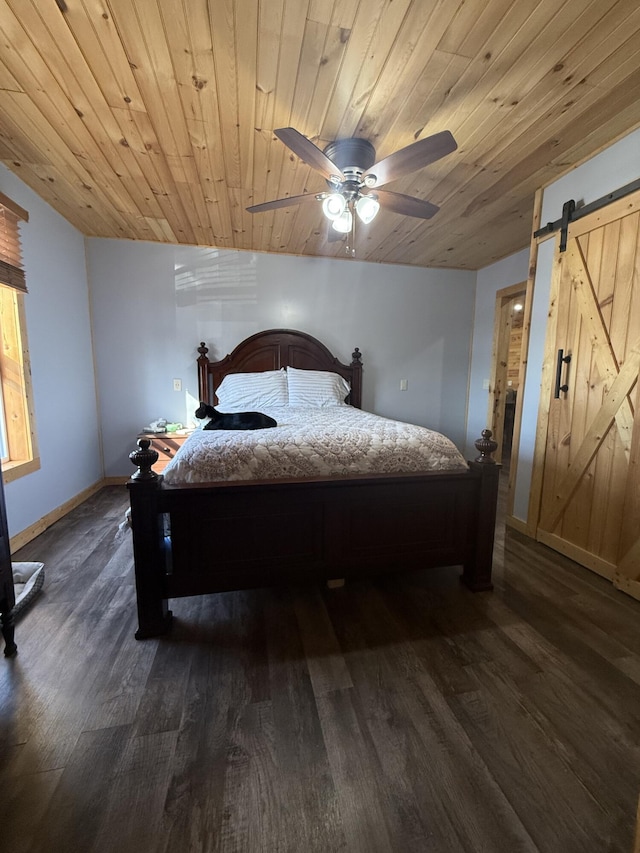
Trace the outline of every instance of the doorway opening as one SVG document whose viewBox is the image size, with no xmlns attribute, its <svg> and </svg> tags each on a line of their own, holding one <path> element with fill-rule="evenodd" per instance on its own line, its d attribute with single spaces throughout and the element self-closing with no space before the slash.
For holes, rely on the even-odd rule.
<svg viewBox="0 0 640 853">
<path fill-rule="evenodd" d="M 520 391 L 519 385 L 521 370 L 523 335 L 525 308 L 526 282 L 500 290 L 496 294 L 491 378 L 489 388 L 489 411 L 488 418 L 494 439 L 499 444 L 494 458 L 502 463 L 504 472 L 508 472 L 511 460 L 517 399 Z"/>
</svg>

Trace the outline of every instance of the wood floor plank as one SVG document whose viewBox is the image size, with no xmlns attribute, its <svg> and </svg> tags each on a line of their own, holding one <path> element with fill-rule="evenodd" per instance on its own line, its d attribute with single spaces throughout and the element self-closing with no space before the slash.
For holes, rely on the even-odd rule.
<svg viewBox="0 0 640 853">
<path fill-rule="evenodd" d="M 640 781 L 640 604 L 578 565 L 501 524 L 497 530 L 493 592 L 474 595 L 460 584 L 457 569 L 440 569 L 357 582 L 332 591 L 319 586 L 242 591 L 171 601 L 176 623 L 166 637 L 139 642 L 134 639 L 136 616 L 130 529 L 120 526 L 128 502 L 125 488 L 103 488 L 13 557 L 45 561 L 45 588 L 17 624 L 18 656 L 0 665 L 0 826 L 2 847 L 22 853 L 205 853 L 334 853 L 479 853 L 628 853 L 632 849 Z"/>
<path fill-rule="evenodd" d="M 449 850 L 452 842 L 460 846 L 455 824 L 448 815 L 440 796 L 426 793 L 424 786 L 430 789 L 433 777 L 431 767 L 432 756 L 420 746 L 416 749 L 416 734 L 412 719 L 404 711 L 397 682 L 387 663 L 383 650 L 391 645 L 396 669 L 404 674 L 408 655 L 406 643 L 391 628 L 389 614 L 376 621 L 372 635 L 368 636 L 363 613 L 376 597 L 368 584 L 360 584 L 343 591 L 330 602 L 330 610 L 342 648 L 348 661 L 354 685 L 352 702 L 361 740 L 368 748 L 360 762 L 374 763 L 362 776 L 361 785 L 369 785 L 376 800 L 377 821 L 386 821 L 387 850 L 425 847 L 430 850 Z M 415 677 L 417 667 L 409 667 L 411 677 Z M 356 607 L 359 600 L 364 602 L 361 611 Z M 416 776 L 420 782 L 416 791 Z"/>
<path fill-rule="evenodd" d="M 137 736 L 166 731 L 178 731 L 181 723 L 186 690 L 192 657 L 195 653 L 193 646 L 181 643 L 165 643 L 160 640 L 152 640 L 157 646 L 149 674 L 145 681 L 144 690 L 136 715 L 134 727 Z"/>
<path fill-rule="evenodd" d="M 388 780 L 384 777 L 384 769 L 373 747 L 368 729 L 356 707 L 357 698 L 355 690 L 347 688 L 318 696 L 318 708 L 333 780 L 338 792 L 338 809 L 345 840 L 345 849 L 357 853 L 387 853 L 400 847 L 394 845 L 401 832 L 396 816 L 386 808 Z M 403 834 L 401 850 L 414 850 L 412 833 Z M 441 847 L 432 845 L 423 849 L 439 851 Z"/>
<path fill-rule="evenodd" d="M 606 826 L 611 818 L 631 827 L 630 812 L 636 799 L 636 792 L 640 784 L 640 750 L 635 733 L 627 729 L 605 709 L 590 701 L 590 697 L 562 671 L 542 674 L 521 687 L 520 698 L 540 729 L 544 730 L 567 766 L 589 793 L 594 803 L 593 814 L 600 810 L 608 816 L 601 822 Z M 603 790 L 602 777 L 611 773 L 615 780 Z M 588 708 L 588 713 L 576 713 L 579 708 Z"/>
<path fill-rule="evenodd" d="M 290 849 L 321 851 L 343 849 L 344 843 L 336 790 L 305 655 L 291 596 L 285 590 L 269 592 L 266 604 L 266 621 L 274 728 L 274 744 L 280 779 L 278 804 L 282 819 L 282 833 Z"/>
<path fill-rule="evenodd" d="M 23 735 L 26 739 L 25 748 L 21 751 L 17 771 L 22 774 L 53 770 L 66 765 L 84 728 L 91 709 L 91 701 L 97 680 L 101 673 L 101 663 L 110 658 L 119 636 L 107 611 L 101 622 L 90 627 L 71 617 L 50 638 L 50 647 L 54 654 L 45 654 L 47 670 L 34 664 L 35 672 L 28 669 L 30 658 L 20 651 L 16 664 L 26 683 L 23 691 L 22 704 L 31 704 L 30 724 L 32 728 Z M 32 705 L 29 701 L 30 690 L 37 697 Z"/>
<path fill-rule="evenodd" d="M 363 652 L 375 649 L 376 677 L 372 679 L 371 672 L 353 673 L 355 686 L 368 713 L 368 723 L 378 754 L 384 757 L 383 773 L 395 786 L 400 778 L 408 785 L 426 837 L 438 835 L 443 849 L 476 850 L 486 845 L 489 850 L 503 848 L 515 851 L 535 851 L 536 847 L 503 793 L 495 783 L 429 672 L 428 664 L 418 663 L 413 642 L 407 640 L 403 621 L 394 619 L 388 608 L 385 591 L 371 590 L 364 594 L 355 591 L 348 613 L 358 613 L 357 624 L 361 626 L 359 645 Z M 407 811 L 407 792 L 397 797 L 402 813 Z M 349 655 L 353 668 L 361 656 Z M 353 643 L 354 628 L 351 623 L 347 631 Z M 395 849 L 401 849 L 400 839 L 396 839 Z M 461 813 L 465 815 L 464 822 L 457 819 Z"/>
<path fill-rule="evenodd" d="M 196 642 L 199 651 L 193 657 L 185 692 L 183 710 L 160 832 L 163 842 L 158 848 L 158 853 L 183 849 L 190 850 L 217 851 L 223 849 L 221 843 L 225 823 L 224 798 L 230 735 L 237 703 L 236 683 L 242 675 L 234 653 L 226 653 L 233 645 L 226 644 L 221 630 L 212 638 L 212 628 L 227 625 L 225 603 L 228 596 L 211 596 L 190 601 L 188 611 L 190 622 L 179 625 L 180 641 Z"/>
<path fill-rule="evenodd" d="M 640 731 L 640 704 L 637 685 L 595 650 L 590 635 L 582 633 L 572 623 L 566 611 L 557 611 L 550 602 L 535 601 L 520 594 L 513 589 L 509 589 L 505 596 L 505 600 L 514 612 L 526 613 L 526 619 L 548 643 L 562 649 L 565 665 L 576 681 L 584 687 L 588 685 L 592 700 L 608 708 L 612 716 L 619 719 L 632 730 Z"/>
<path fill-rule="evenodd" d="M 127 746 L 131 730 L 127 726 L 81 733 L 57 785 L 48 807 L 39 823 L 36 836 L 28 853 L 66 853 L 71 850 L 91 850 L 106 808 L 105 788 L 112 791 L 115 786 L 115 768 Z"/>
<path fill-rule="evenodd" d="M 21 775 L 13 778 L 11 784 L 4 783 L 0 786 L 3 793 L 0 803 L 0 823 L 3 827 L 2 836 L 2 847 L 15 853 L 28 853 L 37 842 L 44 815 L 59 783 L 64 770 L 61 769 L 39 773 Z M 11 817 L 17 813 L 28 815 L 29 819 L 18 822 Z"/>
<path fill-rule="evenodd" d="M 153 840 L 149 846 L 149 827 L 161 824 L 177 737 L 177 731 L 165 732 L 129 738 L 119 760 L 114 761 L 113 782 L 101 807 L 101 820 L 90 848 L 95 853 L 106 853 L 126 849 L 148 850 L 157 848 L 157 841 Z"/>
<path fill-rule="evenodd" d="M 131 643 L 131 637 L 136 629 L 137 623 L 135 610 L 130 602 L 130 611 L 120 631 L 120 643 L 116 643 L 114 654 L 109 667 L 105 667 L 103 676 L 97 684 L 90 711 L 84 724 L 85 730 L 104 728 L 133 724 L 136 719 L 156 652 L 153 644 Z"/>
<path fill-rule="evenodd" d="M 544 735 L 531 722 L 526 711 L 513 703 L 498 702 L 493 694 L 486 690 L 480 690 L 476 693 L 456 697 L 450 702 L 460 721 L 491 772 L 525 825 L 540 851 L 556 851 L 559 837 L 571 841 L 570 850 L 585 850 L 602 844 L 602 840 L 592 833 L 593 821 L 582 821 L 589 816 L 589 807 L 594 805 L 576 780 L 567 773 L 565 767 Z"/>
<path fill-rule="evenodd" d="M 609 662 L 602 660 L 585 668 L 564 652 L 562 644 L 555 645 L 524 621 L 516 622 L 513 612 L 499 600 L 492 598 L 481 605 L 539 665 L 541 673 L 530 679 L 517 681 L 517 688 L 527 695 L 527 706 L 530 712 L 544 717 L 544 727 L 553 733 L 558 749 L 568 757 L 583 782 L 608 810 L 615 812 L 623 802 L 627 820 L 633 804 L 636 789 L 640 789 L 640 762 L 636 756 L 640 745 L 639 728 L 636 721 L 637 689 L 640 684 L 640 665 L 637 657 L 630 656 Z M 604 690 L 601 677 L 606 668 L 614 669 L 611 688 Z M 605 793 L 601 786 L 603 775 L 612 777 Z M 619 679 L 629 677 L 633 685 Z"/>
<path fill-rule="evenodd" d="M 313 689 L 316 697 L 334 690 L 348 689 L 353 686 L 344 658 L 319 591 L 295 590 L 294 605 Z"/>
<path fill-rule="evenodd" d="M 241 850 L 278 849 L 284 812 L 280 806 L 278 770 L 274 738 L 273 712 L 271 702 L 259 702 L 245 705 L 240 709 L 229 732 L 230 743 L 226 755 L 226 766 L 223 820 L 218 846 L 224 850 Z"/>
</svg>

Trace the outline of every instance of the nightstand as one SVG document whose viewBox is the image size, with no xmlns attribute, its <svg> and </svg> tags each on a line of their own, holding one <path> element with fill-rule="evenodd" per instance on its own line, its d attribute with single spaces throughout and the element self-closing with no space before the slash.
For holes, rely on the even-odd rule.
<svg viewBox="0 0 640 853">
<path fill-rule="evenodd" d="M 158 452 L 159 457 L 156 463 L 152 466 L 152 470 L 157 473 L 161 473 L 169 462 L 175 455 L 181 446 L 191 433 L 177 435 L 174 433 L 152 434 L 152 433 L 138 433 L 137 439 L 146 438 L 151 442 L 150 447 Z"/>
</svg>

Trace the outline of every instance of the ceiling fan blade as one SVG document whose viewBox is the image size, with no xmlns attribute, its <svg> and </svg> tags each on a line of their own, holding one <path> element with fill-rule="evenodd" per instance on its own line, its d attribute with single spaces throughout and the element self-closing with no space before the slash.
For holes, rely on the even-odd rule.
<svg viewBox="0 0 640 853">
<path fill-rule="evenodd" d="M 363 176 L 363 180 L 366 186 L 375 187 L 381 186 L 387 183 L 426 166 L 449 154 L 457 148 L 457 144 L 450 131 L 443 131 L 411 144 L 395 152 L 372 166 Z"/>
<path fill-rule="evenodd" d="M 396 213 L 400 214 L 424 219 L 428 219 L 435 215 L 440 208 L 432 203 L 414 197 L 399 193 L 376 189 L 372 195 L 376 196 L 381 206 Z"/>
<path fill-rule="evenodd" d="M 325 195 L 322 193 L 311 193 L 302 195 L 283 198 L 248 207 L 245 209 L 251 213 L 259 213 L 304 203 L 311 201 L 319 201 Z"/>
<path fill-rule="evenodd" d="M 294 128 L 288 127 L 274 130 L 274 134 L 298 156 L 303 161 L 318 171 L 326 178 L 331 181 L 344 181 L 345 177 L 339 167 L 332 161 L 315 145 Z"/>
</svg>

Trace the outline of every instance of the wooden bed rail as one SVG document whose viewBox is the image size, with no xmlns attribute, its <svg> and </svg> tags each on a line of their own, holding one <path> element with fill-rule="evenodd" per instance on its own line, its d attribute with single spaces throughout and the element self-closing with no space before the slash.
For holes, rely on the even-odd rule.
<svg viewBox="0 0 640 853">
<path fill-rule="evenodd" d="M 130 458 L 137 469 L 129 481 L 139 627 L 135 638 L 142 639 L 167 632 L 171 624 L 170 598 L 294 582 L 311 582 L 338 577 L 363 578 L 390 571 L 397 573 L 440 566 L 462 566 L 462 580 L 472 591 L 492 590 L 491 574 L 500 466 L 492 458 L 496 445 L 487 429 L 475 444 L 479 454 L 465 472 L 441 472 L 291 481 L 226 482 L 178 486 L 164 484 L 162 476 L 151 471 L 157 457 L 148 439 L 140 439 Z"/>
</svg>

